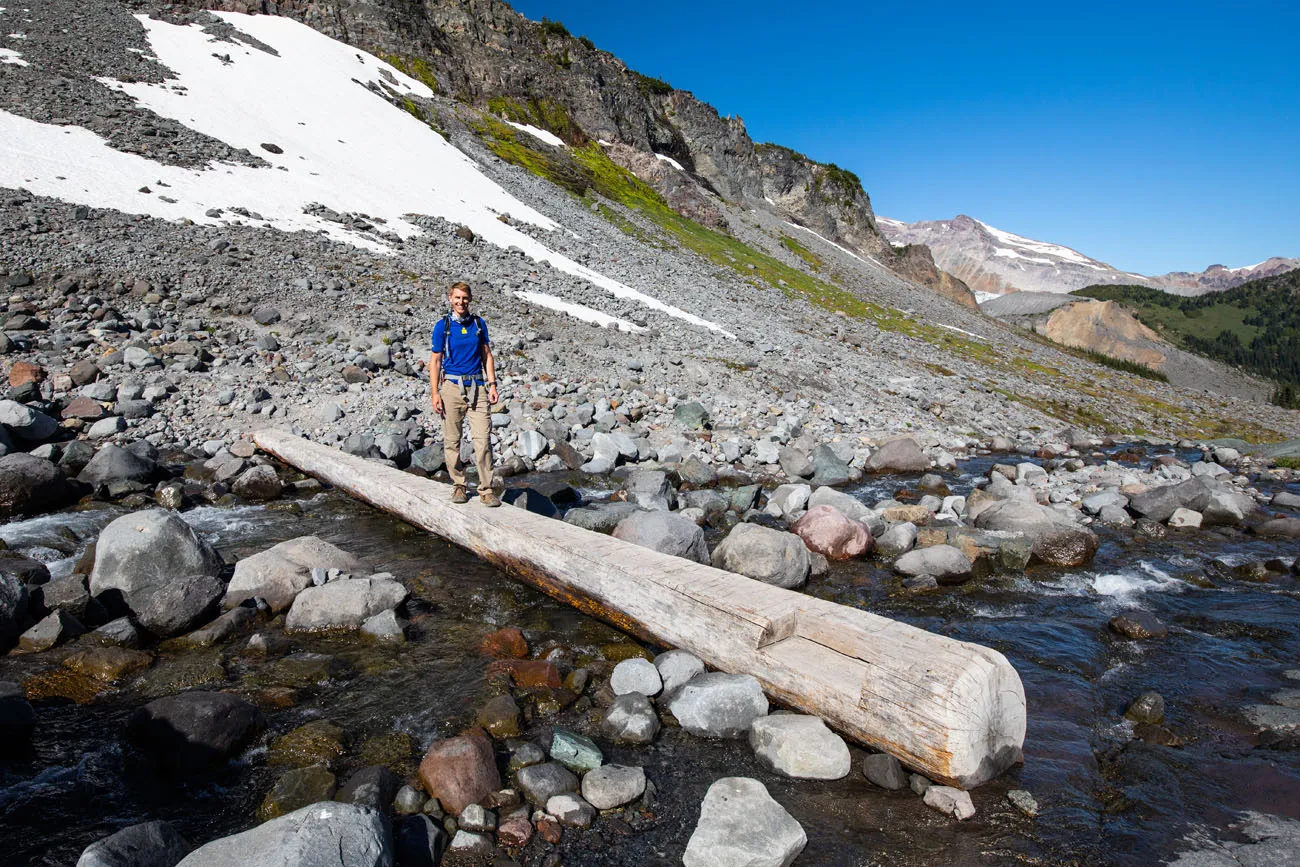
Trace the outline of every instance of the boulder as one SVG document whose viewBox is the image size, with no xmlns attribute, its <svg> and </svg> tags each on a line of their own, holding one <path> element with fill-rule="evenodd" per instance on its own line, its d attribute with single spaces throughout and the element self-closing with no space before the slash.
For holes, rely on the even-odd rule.
<svg viewBox="0 0 1300 867">
<path fill-rule="evenodd" d="M 303 589 L 294 600 L 286 618 L 285 627 L 287 631 L 318 631 L 336 629 L 359 629 L 367 620 L 384 611 L 395 608 L 406 600 L 408 592 L 400 582 L 381 578 L 354 578 L 330 581 L 324 585 Z"/>
<path fill-rule="evenodd" d="M 419 775 L 427 793 L 438 799 L 443 808 L 454 815 L 459 815 L 466 806 L 480 802 L 489 794 L 501 788 L 501 780 L 496 764 L 490 740 L 484 735 L 475 733 L 445 739 L 432 744 L 419 766 Z"/>
<path fill-rule="evenodd" d="M 803 541 L 807 549 L 822 554 L 831 560 L 843 560 L 863 556 L 871 551 L 873 544 L 872 534 L 869 528 L 861 522 L 850 519 L 837 509 L 827 504 L 811 507 L 791 528 Z"/>
<path fill-rule="evenodd" d="M 105 486 L 121 482 L 133 482 L 141 484 L 148 484 L 153 480 L 157 471 L 157 466 L 155 462 L 114 444 L 106 444 L 97 450 L 94 455 L 79 473 L 78 480 L 95 487 Z"/>
<path fill-rule="evenodd" d="M 127 735 L 162 767 L 180 776 L 204 771 L 223 763 L 248 744 L 266 725 L 263 716 L 254 706 L 236 696 L 221 692 L 189 691 L 158 699 L 137 710 L 127 722 Z"/>
<path fill-rule="evenodd" d="M 119 517 L 103 529 L 96 543 L 94 564 L 89 581 L 89 591 L 115 616 L 125 613 L 124 608 L 136 614 L 145 613 L 162 634 L 176 634 L 167 630 L 177 624 L 194 624 L 209 608 L 214 579 L 219 579 L 223 564 L 216 550 L 176 513 L 162 510 L 148 510 Z M 168 611 L 164 608 L 171 603 L 186 605 L 183 610 Z"/>
<path fill-rule="evenodd" d="M 1083 566 L 1091 562 L 1099 547 L 1099 540 L 1096 534 L 1089 530 L 1081 528 L 1061 528 L 1045 532 L 1034 538 L 1031 547 L 1031 563 L 1060 567 L 1074 567 Z"/>
<path fill-rule="evenodd" d="M 1007 532 L 1016 532 L 1037 535 L 1056 529 L 1060 526 L 1058 517 L 1049 509 L 1036 503 L 1018 499 L 1003 499 L 992 503 L 982 509 L 974 519 L 975 526 L 980 529 Z"/>
<path fill-rule="evenodd" d="M 852 520 L 861 521 L 873 527 L 873 536 L 876 531 L 872 522 L 880 520 L 878 515 L 862 501 L 851 495 L 827 486 L 823 486 L 813 490 L 807 501 L 807 508 L 826 505 L 833 507 Z M 883 532 L 885 526 L 881 520 L 879 529 Z"/>
<path fill-rule="evenodd" d="M 58 421 L 35 409 L 13 400 L 0 399 L 0 423 L 20 438 L 34 443 L 52 437 L 58 429 Z"/>
<path fill-rule="evenodd" d="M 561 794 L 579 791 L 579 778 L 557 762 L 545 762 L 520 768 L 515 773 L 515 786 L 530 803 L 541 809 L 552 797 Z"/>
<path fill-rule="evenodd" d="M 233 865 L 256 865 L 260 867 L 393 867 L 393 840 L 385 813 L 353 805 L 330 802 L 313 804 L 240 833 L 213 841 L 197 849 L 182 861 L 178 867 L 229 867 Z"/>
<path fill-rule="evenodd" d="M 699 820 L 688 842 L 683 858 L 683 867 L 789 867 L 807 844 L 806 834 L 796 820 L 772 798 L 762 783 L 751 778 L 730 777 L 720 779 L 711 785 L 702 803 Z"/>
<path fill-rule="evenodd" d="M 565 513 L 563 521 L 595 532 L 610 533 L 626 518 L 642 510 L 640 506 L 630 502 L 614 502 L 610 503 L 599 503 L 589 506 L 570 510 Z"/>
<path fill-rule="evenodd" d="M 639 745 L 652 743 L 660 728 L 660 721 L 649 699 L 641 693 L 634 692 L 618 696 L 607 710 L 601 724 L 602 734 L 617 743 Z"/>
<path fill-rule="evenodd" d="M 28 454 L 19 452 L 0 456 L 0 519 L 8 519 L 22 515 L 35 515 L 63 507 L 75 501 L 78 494 L 52 462 Z"/>
<path fill-rule="evenodd" d="M 930 462 L 914 439 L 907 437 L 887 441 L 867 459 L 866 470 L 877 473 L 896 472 L 924 472 L 930 469 Z"/>
<path fill-rule="evenodd" d="M 689 519 L 676 513 L 656 511 L 640 511 L 630 515 L 619 522 L 613 533 L 614 537 L 667 554 L 681 557 L 705 564 L 709 564 L 709 554 L 702 529 Z"/>
<path fill-rule="evenodd" d="M 363 562 L 329 543 L 315 536 L 304 536 L 281 543 L 238 562 L 222 603 L 228 609 L 236 607 L 246 600 L 254 598 L 263 598 L 275 613 L 288 609 L 299 592 L 312 584 L 312 570 L 337 568 L 345 572 L 364 572 L 368 570 Z"/>
<path fill-rule="evenodd" d="M 643 768 L 615 765 L 606 765 L 586 773 L 581 782 L 581 794 L 586 801 L 598 810 L 610 810 L 632 802 L 641 797 L 646 787 L 646 777 Z"/>
<path fill-rule="evenodd" d="M 9 646 L 24 630 L 28 621 L 29 598 L 28 589 L 15 575 L 0 573 L 0 650 Z"/>
<path fill-rule="evenodd" d="M 634 658 L 621 661 L 615 666 L 610 679 L 610 686 L 615 695 L 622 695 L 630 693 L 639 693 L 646 696 L 653 696 L 659 693 L 663 685 L 659 671 L 653 663 L 643 658 Z"/>
<path fill-rule="evenodd" d="M 811 458 L 813 476 L 811 481 L 813 485 L 828 486 L 842 485 L 853 479 L 848 463 L 842 459 L 829 445 L 821 444 L 813 451 Z"/>
<path fill-rule="evenodd" d="M 1140 517 L 1145 517 L 1155 521 L 1167 522 L 1178 508 L 1186 508 L 1198 511 L 1202 509 L 1215 489 L 1205 477 L 1197 477 L 1175 484 L 1151 488 L 1130 497 L 1129 509 Z"/>
<path fill-rule="evenodd" d="M 1300 518 L 1275 518 L 1263 522 L 1255 528 L 1257 534 L 1265 536 L 1278 536 L 1292 538 L 1300 538 Z"/>
<path fill-rule="evenodd" d="M 226 589 L 220 578 L 202 574 L 177 576 L 168 581 L 140 587 L 127 597 L 127 603 L 138 624 L 156 636 L 166 638 L 186 633 L 208 620 L 219 608 L 218 604 Z"/>
<path fill-rule="evenodd" d="M 1145 611 L 1135 610 L 1122 613 L 1111 618 L 1108 624 L 1111 630 L 1127 638 L 1138 640 L 1156 638 L 1165 638 L 1168 634 L 1167 628 L 1155 615 Z"/>
<path fill-rule="evenodd" d="M 817 779 L 830 780 L 844 778 L 851 769 L 851 757 L 844 739 L 831 731 L 819 717 L 789 713 L 779 713 L 755 719 L 750 729 L 749 743 L 760 763 L 769 770 L 795 779 Z"/>
<path fill-rule="evenodd" d="M 704 671 L 704 663 L 697 657 L 686 650 L 671 650 L 656 656 L 654 662 L 663 682 L 663 696 L 670 696 L 683 685 Z"/>
<path fill-rule="evenodd" d="M 676 493 L 666 473 L 660 470 L 637 469 L 628 479 L 624 487 L 628 502 L 649 510 L 671 510 L 676 504 Z"/>
<path fill-rule="evenodd" d="M 754 524 L 742 523 L 734 527 L 712 553 L 712 563 L 714 567 L 738 573 L 762 582 L 786 588 L 798 587 L 807 581 L 810 569 L 809 552 L 800 536 Z"/>
<path fill-rule="evenodd" d="M 554 817 L 562 825 L 568 827 L 585 828 L 590 826 L 596 817 L 596 809 L 590 804 L 577 795 L 566 793 L 549 798 L 545 807 L 546 812 Z"/>
<path fill-rule="evenodd" d="M 812 460 L 807 454 L 793 447 L 784 446 L 779 449 L 779 462 L 782 469 L 788 477 L 794 479 L 811 477 L 814 471 Z"/>
<path fill-rule="evenodd" d="M 20 636 L 14 653 L 33 653 L 51 649 L 83 634 L 85 630 L 79 620 L 67 612 L 60 610 L 51 613 L 38 622 Z"/>
<path fill-rule="evenodd" d="M 721 672 L 699 674 L 679 689 L 669 702 L 669 708 L 683 729 L 696 736 L 716 738 L 744 738 L 755 720 L 766 715 L 768 711 L 768 702 L 757 679 L 750 675 L 735 675 Z"/>
<path fill-rule="evenodd" d="M 75 867 L 173 867 L 189 854 L 193 848 L 169 822 L 156 820 L 130 826 L 90 845 L 82 853 Z"/>
<path fill-rule="evenodd" d="M 713 468 L 707 465 L 697 457 L 693 455 L 682 461 L 678 468 L 678 475 L 683 483 L 698 488 L 712 486 L 717 482 L 717 473 Z"/>
<path fill-rule="evenodd" d="M 232 491 L 238 496 L 247 500 L 261 501 L 277 499 L 284 489 L 273 467 L 266 465 L 257 465 L 246 470 L 236 478 L 232 485 Z"/>
<path fill-rule="evenodd" d="M 257 811 L 257 819 L 264 822 L 278 818 L 307 806 L 332 799 L 336 790 L 336 777 L 322 764 L 303 768 L 294 768 L 282 774 L 264 797 Z"/>
<path fill-rule="evenodd" d="M 901 522 L 889 526 L 885 533 L 876 538 L 876 549 L 881 557 L 894 557 L 904 554 L 912 549 L 916 543 L 918 532 L 916 525 L 910 522 Z"/>
<path fill-rule="evenodd" d="M 779 486 L 769 495 L 766 509 L 767 513 L 777 517 L 782 517 L 795 514 L 805 509 L 812 491 L 811 487 L 806 484 L 784 484 Z"/>
<path fill-rule="evenodd" d="M 929 575 L 935 577 L 939 584 L 960 584 L 971 576 L 972 565 L 966 554 L 957 548 L 946 544 L 940 544 L 913 550 L 900 556 L 893 564 L 894 571 L 902 575 L 911 577 L 922 575 Z"/>
</svg>

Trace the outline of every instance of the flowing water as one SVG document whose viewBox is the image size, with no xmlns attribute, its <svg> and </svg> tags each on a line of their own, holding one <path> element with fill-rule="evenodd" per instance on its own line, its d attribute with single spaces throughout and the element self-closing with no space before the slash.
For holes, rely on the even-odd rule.
<svg viewBox="0 0 1300 867">
<path fill-rule="evenodd" d="M 607 761 L 644 765 L 656 791 L 644 806 L 582 832 L 567 832 L 560 849 L 565 864 L 678 864 L 708 784 L 723 775 L 755 776 L 802 823 L 810 840 L 799 864 L 1152 864 L 1172 857 L 1196 828 L 1222 838 L 1233 819 L 1246 810 L 1300 819 L 1300 751 L 1263 745 L 1240 711 L 1298 683 L 1284 673 L 1300 666 L 1300 587 L 1289 577 L 1262 584 L 1232 580 L 1211 563 L 1296 557 L 1296 542 L 1263 539 L 1228 530 L 1175 534 L 1165 541 L 1141 541 L 1103 529 L 1099 555 L 1087 570 L 1035 570 L 912 595 L 872 562 L 837 565 L 805 591 L 1002 651 L 1020 673 L 1029 705 L 1024 764 L 973 792 L 977 816 L 960 824 L 927 809 L 912 792 L 891 793 L 872 787 L 858 772 L 832 783 L 785 780 L 759 768 L 745 742 L 704 742 L 668 728 L 650 748 L 605 747 Z M 199 508 L 183 515 L 230 556 L 243 556 L 293 536 L 314 533 L 398 576 L 412 589 L 410 642 L 397 650 L 371 647 L 350 640 L 290 637 L 285 651 L 261 657 L 244 650 L 242 640 L 217 650 L 164 653 L 141 681 L 89 704 L 42 702 L 32 751 L 0 761 L 0 857 L 7 864 L 72 865 L 85 845 L 129 824 L 154 818 L 172 820 L 193 843 L 250 827 L 257 805 L 278 774 L 263 762 L 265 740 L 215 778 L 179 784 L 160 781 L 119 736 L 132 709 L 184 685 L 240 689 L 287 685 L 300 688 L 299 704 L 267 713 L 272 732 L 281 733 L 312 719 L 329 718 L 347 729 L 352 744 L 339 777 L 362 764 L 361 753 L 395 731 L 410 734 L 417 757 L 431 741 L 464 728 L 490 692 L 477 642 L 486 633 L 508 624 L 523 628 L 534 650 L 566 664 L 587 663 L 605 671 L 626 637 L 518 583 L 467 553 L 332 491 L 298 501 L 300 514 L 269 507 Z M 0 525 L 0 535 L 11 547 L 41 555 L 56 575 L 69 572 L 84 542 L 122 511 L 107 507 Z M 1186 742 L 1178 748 L 1144 743 L 1122 716 L 1127 703 L 1144 690 L 1160 691 L 1167 703 L 1166 725 Z M 1149 610 L 1169 626 L 1169 638 L 1145 642 L 1121 640 L 1106 629 L 1110 616 L 1131 609 Z M 333 654 L 339 667 L 327 682 L 303 684 L 282 667 L 283 652 L 302 650 Z M 19 680 L 56 667 L 71 648 L 0 660 L 0 679 Z M 598 712 L 579 704 L 558 716 L 535 720 L 531 734 L 553 724 L 585 729 Z M 860 486 L 855 494 L 870 503 L 915 480 L 888 476 Z M 1015 787 L 1032 791 L 1042 808 L 1036 820 L 1020 815 L 1004 798 Z M 990 461 L 972 460 L 948 483 L 959 494 L 987 471 Z M 544 847 L 536 840 L 517 860 L 538 864 Z"/>
</svg>

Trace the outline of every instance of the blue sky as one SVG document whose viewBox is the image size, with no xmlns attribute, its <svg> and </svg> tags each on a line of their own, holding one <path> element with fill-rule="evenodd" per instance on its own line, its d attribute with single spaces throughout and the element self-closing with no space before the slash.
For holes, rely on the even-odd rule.
<svg viewBox="0 0 1300 867">
<path fill-rule="evenodd" d="M 858 173 L 879 214 L 909 221 L 947 218 L 963 212 L 1005 230 L 1070 246 L 1125 270 L 1147 273 L 1249 265 L 1274 255 L 1300 256 L 1300 3 L 948 4 L 883 4 L 855 2 L 659 4 L 518 0 L 512 5 L 529 18 L 559 20 L 641 72 L 660 77 L 714 105 L 724 115 L 740 114 L 754 140 L 777 142 Z"/>
</svg>

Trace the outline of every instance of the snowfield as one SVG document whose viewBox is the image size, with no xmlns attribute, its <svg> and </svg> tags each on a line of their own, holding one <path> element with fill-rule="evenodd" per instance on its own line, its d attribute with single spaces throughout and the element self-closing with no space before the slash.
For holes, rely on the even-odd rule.
<svg viewBox="0 0 1300 867">
<path fill-rule="evenodd" d="M 262 217 L 262 224 L 286 231 L 318 232 L 378 252 L 392 252 L 382 239 L 303 212 L 314 202 L 341 213 L 359 213 L 384 221 L 384 229 L 406 239 L 422 231 L 403 215 L 426 214 L 467 226 L 486 241 L 503 248 L 518 247 L 529 258 L 585 280 L 615 296 L 634 301 L 691 324 L 731 337 L 722 326 L 672 306 L 564 257 L 498 217 L 552 231 L 562 227 L 514 197 L 482 173 L 474 161 L 386 97 L 433 96 L 427 87 L 376 58 L 291 20 L 276 16 L 215 13 L 238 30 L 276 50 L 277 56 L 242 43 L 216 42 L 198 26 L 179 26 L 137 15 L 148 36 L 153 56 L 174 75 L 161 84 L 103 81 L 151 110 L 265 160 L 267 167 L 212 163 L 200 170 L 167 165 L 116 150 L 89 130 L 38 123 L 0 110 L 0 184 L 75 203 L 168 219 L 215 225 L 237 217 L 207 212 L 241 207 Z M 596 314 L 627 330 L 634 325 L 588 308 L 546 301 L 534 292 L 526 300 L 591 321 Z M 559 146 L 564 143 L 546 131 L 527 129 L 532 134 Z M 16 52 L 4 49 L 4 62 L 24 63 Z"/>
</svg>

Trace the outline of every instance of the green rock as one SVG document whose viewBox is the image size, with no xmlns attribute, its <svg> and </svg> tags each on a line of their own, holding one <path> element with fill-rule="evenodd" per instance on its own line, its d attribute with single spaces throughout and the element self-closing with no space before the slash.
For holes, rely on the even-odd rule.
<svg viewBox="0 0 1300 867">
<path fill-rule="evenodd" d="M 521 709 L 513 697 L 507 693 L 490 699 L 480 710 L 477 717 L 478 724 L 494 738 L 501 739 L 520 736 L 521 732 Z"/>
<path fill-rule="evenodd" d="M 255 680 L 265 685 L 301 688 L 313 687 L 337 678 L 346 676 L 351 673 L 351 666 L 336 657 L 326 654 L 303 652 L 285 657 L 273 663 L 255 677 Z"/>
<path fill-rule="evenodd" d="M 287 771 L 275 784 L 265 797 L 257 811 L 259 821 L 266 822 L 318 802 L 331 800 L 336 790 L 336 780 L 333 774 L 321 765 Z"/>
<path fill-rule="evenodd" d="M 650 660 L 652 657 L 649 651 L 637 644 L 626 642 L 603 644 L 600 649 L 604 659 L 615 663 L 634 658 L 641 658 Z"/>
<path fill-rule="evenodd" d="M 692 401 L 680 404 L 674 409 L 674 421 L 685 429 L 692 430 L 704 427 L 710 418 L 710 412 L 699 402 Z"/>
<path fill-rule="evenodd" d="M 415 748 L 410 735 L 403 732 L 388 732 L 368 738 L 358 749 L 358 758 L 362 765 L 380 765 L 401 776 L 409 774 L 412 768 Z"/>
<path fill-rule="evenodd" d="M 562 729 L 555 728 L 549 753 L 551 758 L 570 770 L 580 774 L 600 767 L 603 761 L 603 756 L 599 748 L 591 739 L 579 734 Z"/>
<path fill-rule="evenodd" d="M 273 740 L 268 755 L 268 764 L 303 768 L 315 765 L 328 766 L 341 757 L 344 751 L 345 732 L 342 727 L 328 720 L 315 720 Z"/>
</svg>

